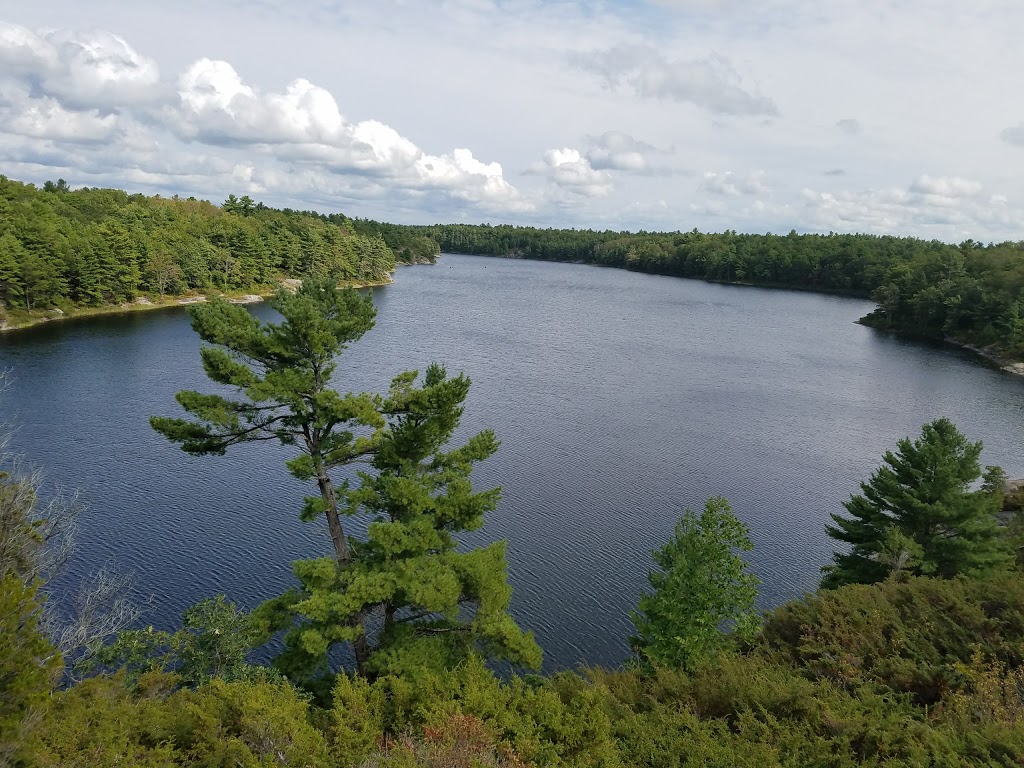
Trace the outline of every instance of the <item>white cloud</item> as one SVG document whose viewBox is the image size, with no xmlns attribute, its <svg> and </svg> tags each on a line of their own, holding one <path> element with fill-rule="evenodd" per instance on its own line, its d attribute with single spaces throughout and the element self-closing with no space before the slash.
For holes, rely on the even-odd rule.
<svg viewBox="0 0 1024 768">
<path fill-rule="evenodd" d="M 957 177 L 934 177 L 927 175 L 921 175 L 911 185 L 909 191 L 923 195 L 945 198 L 952 198 L 971 197 L 980 194 L 983 188 L 980 183 Z"/>
<path fill-rule="evenodd" d="M 157 187 L 186 183 L 220 190 L 238 185 L 252 193 L 273 190 L 272 181 L 300 199 L 304 190 L 294 184 L 295 178 L 318 188 L 330 188 L 345 198 L 392 193 L 397 199 L 432 192 L 459 205 L 484 210 L 529 211 L 533 205 L 503 178 L 500 163 L 479 161 L 470 149 L 458 148 L 443 154 L 428 154 L 389 125 L 374 119 L 352 123 L 344 118 L 332 93 L 300 77 L 276 93 L 246 82 L 230 63 L 202 57 L 183 70 L 173 86 L 161 80 L 156 63 L 133 49 L 123 38 L 103 32 L 76 33 L 61 31 L 38 34 L 18 25 L 1 24 L 0 35 L 0 157 L 26 166 L 41 165 L 64 171 L 75 168 L 88 177 L 123 179 L 115 185 L 136 184 Z M 180 141 L 211 149 L 213 156 L 182 148 Z M 40 141 L 28 151 L 15 137 Z M 197 166 L 189 159 L 198 155 L 207 161 Z"/>
<path fill-rule="evenodd" d="M 56 71 L 59 67 L 56 49 L 31 30 L 16 24 L 0 21 L 0 71 L 9 77 L 26 75 L 35 76 Z"/>
<path fill-rule="evenodd" d="M 15 24 L 0 21 L 0 79 L 21 81 L 34 92 L 57 99 L 67 108 L 111 111 L 154 99 L 159 78 L 159 71 L 155 61 L 138 53 L 121 37 L 105 32 L 72 33 L 67 31 L 52 31 L 42 35 Z"/>
<path fill-rule="evenodd" d="M 16 108 L 0 111 L 0 128 L 10 133 L 21 136 L 74 143 L 107 141 L 113 137 L 118 125 L 118 117 L 112 114 L 101 115 L 95 110 L 76 112 L 67 110 L 55 99 L 48 97 L 33 99 L 26 97 L 18 101 Z"/>
<path fill-rule="evenodd" d="M 304 79 L 293 80 L 282 93 L 264 92 L 245 83 L 229 62 L 201 59 L 188 68 L 178 79 L 179 108 L 169 110 L 182 138 L 211 145 L 250 146 L 262 154 L 293 163 L 312 166 L 314 173 L 350 174 L 376 176 L 403 190 L 429 189 L 445 191 L 462 201 L 484 205 L 506 205 L 511 210 L 522 210 L 529 205 L 504 178 L 500 163 L 483 163 L 464 147 L 442 155 L 430 155 L 390 126 L 374 119 L 351 123 L 344 118 L 332 93 Z"/>
<path fill-rule="evenodd" d="M 610 170 L 645 174 L 650 173 L 657 174 L 679 172 L 667 163 L 675 152 L 671 150 L 663 150 L 635 138 L 629 134 L 621 131 L 608 131 L 596 137 L 588 137 L 589 146 L 585 154 L 592 168 L 599 170 Z"/>
<path fill-rule="evenodd" d="M 154 90 L 159 81 L 159 71 L 155 61 L 138 53 L 121 37 L 106 32 L 97 31 L 83 34 L 53 31 L 46 39 L 56 50 L 60 65 L 54 74 L 45 80 L 44 87 L 59 98 L 67 105 L 88 108 L 104 108 L 117 109 L 136 103 L 148 102 L 158 96 Z"/>
<path fill-rule="evenodd" d="M 1014 210 L 1003 195 L 985 193 L 982 184 L 956 177 L 936 177 L 923 175 L 905 187 L 889 187 L 856 191 L 824 192 L 806 188 L 802 191 L 804 222 L 809 228 L 893 234 L 912 232 L 921 236 L 955 241 L 987 231 L 1000 233 L 1011 232 L 1016 228 L 1024 211 Z"/>
<path fill-rule="evenodd" d="M 543 172 L 558 187 L 573 194 L 588 197 L 604 197 L 612 191 L 612 178 L 606 171 L 594 169 L 587 158 L 576 149 L 566 147 L 557 149 L 550 149 L 544 153 L 543 164 L 534 167 L 534 172 Z"/>
<path fill-rule="evenodd" d="M 766 174 L 762 171 L 756 171 L 744 177 L 740 177 L 732 172 L 705 172 L 701 188 L 711 194 L 725 196 L 754 195 L 762 195 L 770 193 L 770 188 L 766 182 Z"/>
<path fill-rule="evenodd" d="M 779 116 L 779 110 L 773 100 L 745 87 L 741 77 L 729 60 L 722 56 L 715 54 L 692 60 L 670 59 L 652 47 L 644 45 L 621 45 L 610 48 L 574 56 L 573 61 L 580 67 L 600 76 L 609 88 L 628 87 L 641 98 L 664 99 L 690 103 L 717 114 L 743 116 Z"/>
<path fill-rule="evenodd" d="M 339 4 L 334 0 L 297 4 L 281 0 L 141 3 L 128 14 L 116 0 L 7 4 L 0 34 L 0 173 L 36 182 L 61 176 L 74 183 L 222 199 L 230 192 L 251 194 L 268 203 L 410 222 L 486 220 L 552 226 L 780 231 L 861 228 L 955 239 L 966 229 L 974 239 L 1022 239 L 1024 177 L 1014 172 L 1012 157 L 1024 143 L 1022 116 L 1013 99 L 1022 60 L 1016 30 L 1024 27 L 1024 5 L 1017 0 L 883 0 L 865 5 L 788 0 L 653 0 L 619 3 L 454 0 L 421 4 L 400 0 Z M 574 150 L 553 165 L 541 159 L 548 147 Z M 715 172 L 681 182 L 689 168 Z M 957 104 L 936 121 L 934 104 Z M 53 32 L 57 24 L 89 32 Z"/>
</svg>

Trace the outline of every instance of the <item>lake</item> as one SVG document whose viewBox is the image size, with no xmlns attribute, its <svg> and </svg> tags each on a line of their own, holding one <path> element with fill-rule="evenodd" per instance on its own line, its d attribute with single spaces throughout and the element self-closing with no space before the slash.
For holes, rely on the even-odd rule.
<svg viewBox="0 0 1024 768">
<path fill-rule="evenodd" d="M 446 255 L 437 265 L 399 268 L 393 285 L 373 290 L 379 313 L 376 327 L 342 356 L 336 381 L 341 390 L 385 389 L 393 374 L 437 360 L 473 378 L 461 436 L 486 427 L 494 428 L 503 447 L 473 475 L 478 488 L 501 484 L 504 499 L 483 530 L 463 539 L 469 544 L 507 538 L 514 615 L 523 627 L 536 631 L 549 670 L 587 664 L 618 664 L 628 656 L 629 612 L 644 587 L 652 549 L 666 541 L 683 509 L 701 507 L 709 496 L 724 495 L 753 532 L 752 567 L 764 581 L 759 602 L 765 609 L 812 590 L 833 549 L 824 525 L 902 436 L 917 435 L 923 422 L 947 415 L 971 438 L 985 441 L 984 463 L 1002 465 L 1012 477 L 1024 477 L 1024 382 L 955 350 L 893 338 L 853 323 L 874 306 L 866 301 L 807 293 L 729 286 L 578 265 Z M 243 446 L 222 457 L 189 457 L 148 428 L 149 415 L 179 413 L 173 397 L 177 389 L 208 389 L 186 311 L 174 309 L 58 323 L 0 337 L 0 365 L 12 378 L 2 401 L 6 418 L 17 426 L 12 446 L 64 488 L 78 489 L 89 508 L 80 517 L 79 549 L 61 582 L 69 585 L 106 561 L 134 573 L 139 594 L 147 598 L 145 623 L 172 629 L 188 605 L 219 592 L 249 608 L 291 585 L 290 561 L 330 552 L 324 525 L 297 520 L 304 489 L 282 466 L 290 452 L 267 443 Z M 269 308 L 256 306 L 259 317 L 272 318 Z"/>
</svg>

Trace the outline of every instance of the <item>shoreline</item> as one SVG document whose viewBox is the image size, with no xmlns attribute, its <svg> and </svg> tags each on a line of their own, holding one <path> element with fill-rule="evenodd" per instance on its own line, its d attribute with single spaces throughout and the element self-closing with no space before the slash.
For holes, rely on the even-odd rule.
<svg viewBox="0 0 1024 768">
<path fill-rule="evenodd" d="M 227 293 L 219 292 L 165 296 L 162 300 L 143 294 L 133 302 L 116 305 L 107 305 L 96 307 L 76 307 L 69 311 L 59 309 L 53 310 L 44 310 L 45 314 L 32 317 L 26 322 L 21 322 L 12 325 L 5 320 L 0 326 L 0 333 L 6 334 L 31 329 L 49 323 L 147 311 L 173 309 L 206 302 L 212 295 L 225 298 L 231 303 L 243 305 L 259 303 L 273 296 L 278 288 L 296 284 L 297 278 L 281 279 L 276 287 L 264 286 L 256 289 L 258 293 L 231 292 Z M 355 289 L 386 286 L 394 283 L 393 276 L 387 280 L 374 282 L 352 281 L 344 283 L 342 287 Z"/>
<path fill-rule="evenodd" d="M 1000 355 L 999 353 L 989 348 L 979 347 L 966 343 L 947 338 L 943 340 L 947 343 L 969 352 L 988 361 L 1003 371 L 1010 374 L 1024 377 L 1024 361 L 1013 361 Z"/>
<path fill-rule="evenodd" d="M 854 322 L 872 329 L 877 332 L 889 334 L 899 338 L 922 341 L 952 347 L 969 353 L 973 356 L 982 359 L 991 366 L 1011 375 L 1024 377 L 1024 361 L 1016 361 L 1006 357 L 992 345 L 985 347 L 979 346 L 947 336 L 935 337 L 904 331 L 894 328 L 879 327 L 870 322 L 865 322 L 872 316 L 868 315 Z"/>
</svg>

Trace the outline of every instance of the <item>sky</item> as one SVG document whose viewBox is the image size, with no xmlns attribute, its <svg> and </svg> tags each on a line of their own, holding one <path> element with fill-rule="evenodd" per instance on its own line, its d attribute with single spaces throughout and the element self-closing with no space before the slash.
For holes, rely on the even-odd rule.
<svg viewBox="0 0 1024 768">
<path fill-rule="evenodd" d="M 1024 240 L 1024 4 L 1018 0 L 629 0 L 597 2 L 550 0 L 167 0 L 0 1 L 0 174 L 37 184 L 48 180 L 221 201 L 233 192 L 265 203 L 403 223 L 485 222 L 575 228 L 765 232 L 862 232 L 935 238 L 950 242 Z"/>
</svg>

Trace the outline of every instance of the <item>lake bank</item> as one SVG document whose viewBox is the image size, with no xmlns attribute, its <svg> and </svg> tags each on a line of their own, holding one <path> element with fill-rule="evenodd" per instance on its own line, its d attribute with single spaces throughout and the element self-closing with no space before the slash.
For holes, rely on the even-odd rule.
<svg viewBox="0 0 1024 768">
<path fill-rule="evenodd" d="M 240 291 L 181 294 L 172 296 L 157 297 L 142 295 L 134 301 L 116 305 L 43 310 L 34 315 L 19 311 L 15 312 L 13 320 L 9 316 L 0 321 L 0 334 L 25 330 L 49 323 L 73 320 L 169 309 L 205 302 L 213 297 L 222 297 L 235 304 L 252 304 L 261 302 L 274 295 L 279 287 L 302 283 L 296 279 L 282 279 L 277 285 L 256 287 L 254 292 Z M 354 288 L 377 287 L 394 283 L 390 275 L 388 281 L 348 281 L 343 283 L 343 287 Z"/>
<path fill-rule="evenodd" d="M 890 334 L 896 337 L 952 347 L 969 352 L 972 356 L 980 358 L 993 367 L 997 368 L 1004 372 L 1019 376 L 1024 376 L 1024 361 L 1015 360 L 1009 357 L 996 345 L 980 346 L 948 336 L 936 336 L 917 333 L 911 330 L 879 324 L 875 319 L 875 313 L 871 313 L 855 321 L 859 324 L 877 331 Z"/>
</svg>

